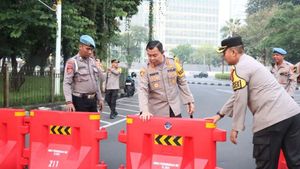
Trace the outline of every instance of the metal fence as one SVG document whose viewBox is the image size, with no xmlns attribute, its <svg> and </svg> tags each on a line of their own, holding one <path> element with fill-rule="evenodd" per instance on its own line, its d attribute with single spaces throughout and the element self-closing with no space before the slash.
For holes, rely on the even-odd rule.
<svg viewBox="0 0 300 169">
<path fill-rule="evenodd" d="M 6 65 L 5 65 L 2 70 L 0 77 L 1 78 L 0 85 L 2 92 L 0 92 L 0 106 L 7 107 L 13 106 L 16 107 L 20 107 L 26 105 L 39 104 L 50 103 L 54 102 L 63 101 L 64 97 L 63 98 L 62 81 L 63 74 L 59 75 L 55 75 L 53 70 L 51 66 L 46 69 L 42 70 L 42 71 L 38 69 L 30 67 L 22 67 L 22 70 L 14 71 Z M 55 77 L 59 77 L 61 82 L 60 91 L 60 95 L 54 95 L 54 81 Z"/>
<path fill-rule="evenodd" d="M 60 75 L 55 74 L 55 72 L 51 66 L 43 70 L 38 69 L 31 67 L 23 67 L 19 70 L 14 72 L 9 66 L 5 65 L 0 74 L 0 107 L 21 107 L 25 105 L 48 104 L 58 102 L 63 102 L 64 100 L 62 84 L 63 80 L 63 72 L 60 73 Z M 128 69 L 122 68 L 123 69 L 122 73 L 120 77 L 120 91 L 122 94 L 125 83 L 126 78 L 128 74 Z M 54 82 L 56 77 L 60 79 L 60 94 L 55 96 L 54 92 Z"/>
</svg>

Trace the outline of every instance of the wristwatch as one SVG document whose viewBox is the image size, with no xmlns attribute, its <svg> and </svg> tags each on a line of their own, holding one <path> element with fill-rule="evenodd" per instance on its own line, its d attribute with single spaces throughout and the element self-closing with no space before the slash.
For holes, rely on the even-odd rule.
<svg viewBox="0 0 300 169">
<path fill-rule="evenodd" d="M 226 114 L 222 114 L 219 112 L 215 113 L 221 117 L 219 118 L 223 118 L 225 115 Z"/>
</svg>

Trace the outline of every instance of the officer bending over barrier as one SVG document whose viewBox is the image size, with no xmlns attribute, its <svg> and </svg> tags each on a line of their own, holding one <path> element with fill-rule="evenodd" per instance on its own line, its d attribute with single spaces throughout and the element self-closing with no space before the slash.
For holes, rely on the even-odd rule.
<svg viewBox="0 0 300 169">
<path fill-rule="evenodd" d="M 254 147 L 253 152 L 253 156 L 256 161 L 256 169 L 277 169 L 280 150 L 281 148 L 283 150 L 287 163 L 289 169 L 300 169 L 300 109 L 298 105 L 281 86 L 270 72 L 260 63 L 250 56 L 244 53 L 244 48 L 241 37 L 232 37 L 221 41 L 222 47 L 219 48 L 219 52 L 223 53 L 224 58 L 227 63 L 233 66 L 231 74 L 232 86 L 235 93 L 231 97 L 217 114 L 216 116 L 210 117 L 216 122 L 218 121 L 226 115 L 232 117 L 232 128 L 230 136 L 231 143 L 237 144 L 238 133 L 246 129 L 244 125 L 247 107 L 247 105 L 253 115 L 253 143 Z"/>
<path fill-rule="evenodd" d="M 151 41 L 147 44 L 146 49 L 148 57 L 148 61 L 147 65 L 143 67 L 140 71 L 140 78 L 138 90 L 139 92 L 139 105 L 141 113 L 139 117 L 143 120 L 149 120 L 151 116 L 176 117 L 181 117 L 180 108 L 181 102 L 180 97 L 183 102 L 183 104 L 187 106 L 187 110 L 189 114 L 193 114 L 195 108 L 194 103 L 194 99 L 191 93 L 185 78 L 185 73 L 181 65 L 173 59 L 164 57 L 163 46 L 161 42 L 157 41 Z"/>
</svg>

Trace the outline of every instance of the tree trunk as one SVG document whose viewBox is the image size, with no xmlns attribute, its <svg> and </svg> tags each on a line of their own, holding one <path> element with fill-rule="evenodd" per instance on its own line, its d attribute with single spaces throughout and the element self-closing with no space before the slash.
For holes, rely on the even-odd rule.
<svg viewBox="0 0 300 169">
<path fill-rule="evenodd" d="M 153 11 L 154 13 L 153 8 L 153 4 L 154 6 L 153 2 L 154 4 L 153 0 L 150 0 L 149 5 L 149 41 L 153 40 L 153 21 L 154 17 L 153 19 Z"/>
</svg>

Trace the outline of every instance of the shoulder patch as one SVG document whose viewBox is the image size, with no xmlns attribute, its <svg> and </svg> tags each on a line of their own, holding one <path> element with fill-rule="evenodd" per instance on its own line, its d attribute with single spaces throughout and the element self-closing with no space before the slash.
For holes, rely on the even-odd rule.
<svg viewBox="0 0 300 169">
<path fill-rule="evenodd" d="M 232 67 L 231 76 L 232 83 L 232 87 L 234 91 L 242 89 L 246 87 L 247 85 L 247 84 L 246 80 L 238 76 L 236 72 L 236 68 L 234 67 Z"/>
<path fill-rule="evenodd" d="M 67 74 L 70 74 L 74 72 L 74 60 L 73 59 L 69 59 L 66 64 L 66 70 Z"/>
<path fill-rule="evenodd" d="M 118 68 L 117 71 L 120 73 L 122 73 L 122 68 Z"/>
<path fill-rule="evenodd" d="M 140 71 L 140 76 L 143 77 L 144 77 L 145 73 L 145 69 L 143 67 Z"/>
<path fill-rule="evenodd" d="M 181 65 L 180 60 L 179 62 L 179 58 L 176 57 L 174 60 L 175 62 L 175 64 L 177 76 L 181 78 L 182 77 L 186 74 L 185 73 L 182 66 Z"/>
</svg>

